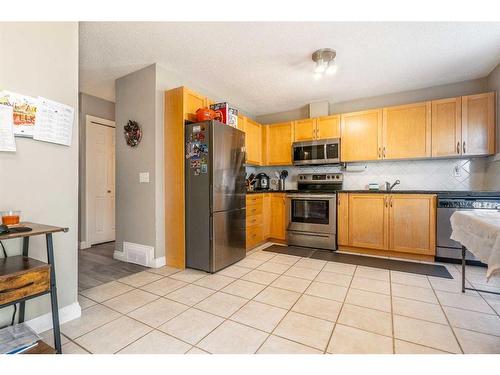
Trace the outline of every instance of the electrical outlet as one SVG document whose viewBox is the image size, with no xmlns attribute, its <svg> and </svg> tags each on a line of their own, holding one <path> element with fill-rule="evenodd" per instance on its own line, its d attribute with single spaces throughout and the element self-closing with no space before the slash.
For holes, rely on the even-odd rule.
<svg viewBox="0 0 500 375">
<path fill-rule="evenodd" d="M 460 177 L 461 175 L 461 170 L 459 165 L 458 164 L 454 166 L 454 172 L 453 170 L 454 177 Z"/>
<path fill-rule="evenodd" d="M 149 183 L 149 172 L 143 172 L 139 173 L 139 179 L 140 183 Z"/>
</svg>

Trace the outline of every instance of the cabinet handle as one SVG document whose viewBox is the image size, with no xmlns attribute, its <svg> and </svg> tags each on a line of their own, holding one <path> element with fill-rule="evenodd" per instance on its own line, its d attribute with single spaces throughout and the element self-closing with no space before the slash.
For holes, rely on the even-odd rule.
<svg viewBox="0 0 500 375">
<path fill-rule="evenodd" d="M 384 199 L 384 206 L 387 207 L 388 207 L 388 199 L 386 196 Z"/>
<path fill-rule="evenodd" d="M 466 144 L 464 140 L 463 145 L 463 154 L 466 154 Z"/>
<path fill-rule="evenodd" d="M 389 200 L 390 204 L 390 207 L 393 207 L 393 201 L 391 196 L 390 198 L 390 202 Z"/>
<path fill-rule="evenodd" d="M 457 142 L 457 154 L 460 154 L 460 142 Z"/>
<path fill-rule="evenodd" d="M 383 157 L 385 160 L 386 150 L 385 145 L 383 148 Z"/>
<path fill-rule="evenodd" d="M 380 160 L 381 156 L 381 147 L 379 147 L 378 150 L 378 157 Z"/>
</svg>

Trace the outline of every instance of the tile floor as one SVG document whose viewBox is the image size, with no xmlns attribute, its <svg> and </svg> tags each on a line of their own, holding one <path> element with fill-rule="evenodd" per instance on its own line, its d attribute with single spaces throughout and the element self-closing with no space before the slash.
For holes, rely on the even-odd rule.
<svg viewBox="0 0 500 375">
<path fill-rule="evenodd" d="M 167 267 L 151 269 L 83 291 L 79 295 L 83 317 L 62 325 L 63 353 L 500 353 L 500 296 L 468 292 L 464 295 L 460 291 L 460 268 L 454 265 L 446 265 L 455 279 L 451 280 L 323 261 L 260 251 L 255 251 L 240 262 L 213 275 L 193 270 L 179 270 Z M 468 282 L 475 286 L 500 291 L 500 277 L 486 284 L 484 268 L 468 267 Z"/>
</svg>

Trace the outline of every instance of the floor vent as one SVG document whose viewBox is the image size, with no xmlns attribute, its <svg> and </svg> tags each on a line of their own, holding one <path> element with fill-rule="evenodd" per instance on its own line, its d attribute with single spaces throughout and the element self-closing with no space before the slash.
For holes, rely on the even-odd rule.
<svg viewBox="0 0 500 375">
<path fill-rule="evenodd" d="M 150 267 L 150 265 L 154 258 L 154 248 L 150 246 L 147 246 L 139 244 L 124 242 L 123 247 L 125 258 L 127 262 L 132 263 L 138 264 L 146 267 Z"/>
</svg>

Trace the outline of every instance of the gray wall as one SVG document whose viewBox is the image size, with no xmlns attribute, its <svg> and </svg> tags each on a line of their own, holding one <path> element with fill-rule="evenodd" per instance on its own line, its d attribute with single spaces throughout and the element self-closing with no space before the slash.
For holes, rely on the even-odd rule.
<svg viewBox="0 0 500 375">
<path fill-rule="evenodd" d="M 22 219 L 37 222 L 69 227 L 69 232 L 55 234 L 54 239 L 57 285 L 60 308 L 77 302 L 77 244 L 78 222 L 78 28 L 77 22 L 63 23 L 58 22 L 28 23 L 0 23 L 0 63 L 1 67 L 0 88 L 33 96 L 42 96 L 75 107 L 75 117 L 72 143 L 70 147 L 23 138 L 16 138 L 17 152 L 13 153 L 0 152 L 0 170 L 3 180 L 0 184 L 1 206 L 22 210 Z M 26 314 L 29 319 L 50 312 L 50 305 L 48 295 L 28 302 Z M 30 256 L 46 261 L 45 239 L 41 235 L 30 240 Z M 20 240 L 5 241 L 10 255 L 20 254 Z M 0 309 L 0 326 L 6 323 L 12 313 L 12 308 Z M 29 46 L 29 56 L 26 55 L 26 46 Z"/>
<path fill-rule="evenodd" d="M 127 145 L 124 138 L 117 132 L 116 146 L 116 251 L 123 251 L 123 241 L 156 247 L 155 212 L 155 186 L 157 177 L 155 168 L 157 135 L 156 130 L 156 68 L 154 64 L 143 69 L 125 76 L 116 80 L 116 124 L 125 125 L 130 119 L 138 122 L 142 129 L 143 134 L 141 143 L 133 148 Z M 149 172 L 149 183 L 139 183 L 139 172 Z"/>
<path fill-rule="evenodd" d="M 486 173 L 485 184 L 487 189 L 500 191 L 500 101 L 498 96 L 500 93 L 500 64 L 498 64 L 494 70 L 488 75 L 488 89 L 497 92 L 496 103 L 496 155 L 489 158 L 486 167 Z"/>
<path fill-rule="evenodd" d="M 478 79 L 450 84 L 384 95 L 358 99 L 345 102 L 334 103 L 330 102 L 330 114 L 343 113 L 387 106 L 397 105 L 421 101 L 464 95 L 479 93 L 488 90 L 488 81 L 486 77 Z M 290 121 L 308 117 L 309 115 L 307 106 L 290 111 L 263 115 L 255 117 L 257 121 L 264 124 L 285 121 Z"/>
<path fill-rule="evenodd" d="M 79 95 L 79 221 L 79 242 L 87 241 L 86 234 L 86 213 L 85 209 L 86 201 L 85 193 L 86 189 L 86 115 L 89 115 L 113 121 L 115 120 L 115 105 L 113 102 L 90 95 L 81 92 Z"/>
<path fill-rule="evenodd" d="M 164 147 L 163 143 L 164 91 L 184 85 L 215 100 L 221 99 L 209 91 L 188 80 L 183 79 L 159 64 L 154 64 L 118 79 L 115 86 L 116 96 L 116 122 L 120 127 L 130 119 L 138 121 L 143 130 L 143 139 L 137 148 L 132 149 L 126 145 L 123 137 L 117 136 L 116 153 L 116 251 L 123 251 L 123 241 L 155 247 L 155 258 L 165 257 L 164 229 L 164 194 L 168 194 L 168 180 L 164 185 Z M 139 184 L 139 172 L 150 172 L 150 183 Z"/>
</svg>

